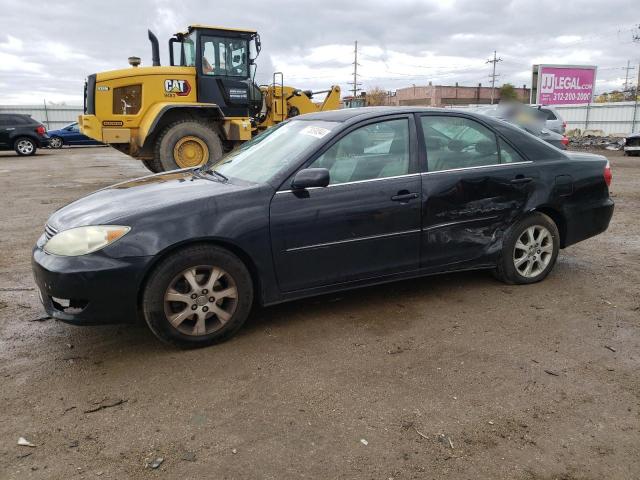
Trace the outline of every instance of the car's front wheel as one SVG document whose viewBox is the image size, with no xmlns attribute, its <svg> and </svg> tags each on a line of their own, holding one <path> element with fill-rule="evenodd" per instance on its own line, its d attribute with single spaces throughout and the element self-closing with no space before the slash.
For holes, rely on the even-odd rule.
<svg viewBox="0 0 640 480">
<path fill-rule="evenodd" d="M 558 254 L 560 245 L 559 232 L 557 227 L 553 220 L 548 216 L 539 212 L 535 212 L 514 224 L 506 233 L 503 243 L 502 252 L 496 270 L 496 276 L 505 283 L 514 284 L 526 284 L 533 283 L 543 280 L 554 267 Z"/>
<path fill-rule="evenodd" d="M 25 156 L 34 155 L 37 149 L 35 142 L 31 138 L 25 137 L 21 137 L 16 140 L 14 144 L 14 149 L 19 156 Z"/>
<path fill-rule="evenodd" d="M 50 148 L 55 149 L 61 149 L 64 143 L 62 139 L 62 138 L 55 136 L 50 138 L 49 144 Z"/>
<path fill-rule="evenodd" d="M 144 317 L 149 327 L 158 338 L 168 343 L 187 348 L 207 346 L 230 338 L 244 323 L 250 311 L 253 301 L 253 286 L 250 274 L 243 262 L 230 252 L 219 247 L 207 245 L 199 245 L 182 249 L 162 261 L 153 271 L 144 288 L 142 304 Z"/>
</svg>

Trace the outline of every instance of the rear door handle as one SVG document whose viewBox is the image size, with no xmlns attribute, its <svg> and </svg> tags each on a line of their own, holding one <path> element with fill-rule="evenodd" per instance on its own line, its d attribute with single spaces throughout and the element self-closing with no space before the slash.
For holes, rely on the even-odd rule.
<svg viewBox="0 0 640 480">
<path fill-rule="evenodd" d="M 417 193 L 405 193 L 401 194 L 398 194 L 391 197 L 391 201 L 407 202 L 413 199 L 415 199 L 419 198 L 419 194 Z"/>
<path fill-rule="evenodd" d="M 524 177 L 520 176 L 513 179 L 512 179 L 510 183 L 515 184 L 522 184 L 531 182 L 534 179 L 530 177 Z"/>
</svg>

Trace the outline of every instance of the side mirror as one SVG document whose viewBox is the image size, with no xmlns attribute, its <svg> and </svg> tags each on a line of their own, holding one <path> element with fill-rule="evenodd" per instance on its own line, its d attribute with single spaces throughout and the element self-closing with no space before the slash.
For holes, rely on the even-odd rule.
<svg viewBox="0 0 640 480">
<path fill-rule="evenodd" d="M 318 187 L 325 187 L 329 185 L 330 179 L 330 174 L 327 168 L 309 168 L 299 171 L 295 176 L 291 185 L 294 190 Z"/>
</svg>

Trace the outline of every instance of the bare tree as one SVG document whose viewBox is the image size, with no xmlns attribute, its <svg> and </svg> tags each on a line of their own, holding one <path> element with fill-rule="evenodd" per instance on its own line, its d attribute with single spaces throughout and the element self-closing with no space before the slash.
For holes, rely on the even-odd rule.
<svg viewBox="0 0 640 480">
<path fill-rule="evenodd" d="M 381 106 L 387 104 L 388 95 L 387 91 L 386 91 L 381 88 L 376 86 L 370 89 L 366 92 L 366 102 L 367 106 Z"/>
</svg>

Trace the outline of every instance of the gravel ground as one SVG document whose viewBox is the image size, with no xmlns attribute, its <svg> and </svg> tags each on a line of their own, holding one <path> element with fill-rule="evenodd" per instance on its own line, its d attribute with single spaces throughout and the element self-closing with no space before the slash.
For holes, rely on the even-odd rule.
<svg viewBox="0 0 640 480">
<path fill-rule="evenodd" d="M 308 479 L 628 479 L 640 477 L 640 271 L 640 159 L 609 152 L 614 174 L 612 193 L 617 205 L 609 232 L 562 251 L 555 270 L 545 282 L 530 286 L 508 286 L 497 282 L 486 272 L 454 274 L 407 281 L 286 304 L 255 312 L 238 336 L 225 344 L 195 351 L 177 351 L 158 342 L 144 326 L 73 327 L 53 320 L 36 321 L 43 315 L 31 278 L 30 250 L 51 211 L 93 190 L 146 172 L 139 164 L 109 148 L 80 148 L 41 152 L 27 159 L 0 152 L 1 231 L 0 243 L 0 479 L 143 478 Z M 145 463 L 162 457 L 158 469 L 146 468 Z M 18 437 L 24 437 L 36 447 L 17 446 Z"/>
</svg>

